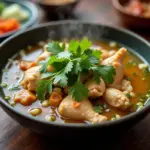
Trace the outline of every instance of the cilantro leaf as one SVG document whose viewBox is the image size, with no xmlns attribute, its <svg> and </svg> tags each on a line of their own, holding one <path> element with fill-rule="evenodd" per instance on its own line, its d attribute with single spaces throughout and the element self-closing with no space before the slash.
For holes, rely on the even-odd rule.
<svg viewBox="0 0 150 150">
<path fill-rule="evenodd" d="M 86 38 L 82 40 L 81 39 L 80 46 L 81 50 L 81 54 L 82 54 L 87 50 L 89 49 L 87 48 L 90 48 L 92 44 L 91 41 L 90 41 Z"/>
<path fill-rule="evenodd" d="M 78 82 L 76 82 L 69 90 L 69 94 L 71 94 L 74 99 L 79 102 L 83 100 L 84 98 L 88 98 L 88 90 L 82 83 Z"/>
<path fill-rule="evenodd" d="M 56 76 L 55 77 L 53 83 L 54 84 L 55 84 L 59 83 L 61 87 L 63 87 L 67 86 L 68 82 L 68 80 L 66 74 L 63 72 L 61 73 Z"/>
<path fill-rule="evenodd" d="M 100 59 L 102 52 L 98 50 L 92 50 L 92 55 L 98 59 Z"/>
<path fill-rule="evenodd" d="M 96 105 L 95 107 L 94 105 L 94 110 L 97 114 L 98 113 L 102 114 L 104 110 L 104 107 L 101 105 Z"/>
<path fill-rule="evenodd" d="M 76 55 L 77 54 L 77 50 L 79 46 L 79 42 L 75 40 L 72 40 L 69 45 L 69 46 L 68 50 L 74 54 Z"/>
<path fill-rule="evenodd" d="M 82 71 L 82 69 L 79 62 L 75 62 L 73 68 L 73 73 L 77 74 Z"/>
<path fill-rule="evenodd" d="M 45 98 L 45 96 L 48 90 L 50 92 L 53 90 L 50 90 L 51 85 L 52 87 L 52 82 L 51 82 L 47 80 L 41 80 L 37 82 L 37 86 L 36 91 L 37 96 L 40 100 L 44 100 Z"/>
<path fill-rule="evenodd" d="M 56 56 L 59 58 L 70 58 L 70 57 L 72 54 L 70 52 L 66 51 L 62 52 L 61 52 Z"/>
<path fill-rule="evenodd" d="M 114 79 L 114 75 L 116 74 L 115 69 L 113 66 L 108 66 L 100 65 L 102 66 L 98 66 L 98 70 L 100 74 L 100 75 L 103 79 L 105 83 L 111 84 L 112 83 Z"/>
<path fill-rule="evenodd" d="M 41 73 L 42 71 L 42 73 L 47 71 L 47 60 L 43 60 L 45 61 L 40 61 L 39 64 L 42 65 L 39 70 Z"/>
<path fill-rule="evenodd" d="M 53 54 L 57 54 L 65 50 L 62 48 L 64 48 L 64 44 L 62 47 L 59 45 L 59 42 L 50 42 L 49 44 L 48 42 L 47 51 L 52 53 Z"/>
<path fill-rule="evenodd" d="M 56 74 L 51 72 L 45 72 L 47 73 L 43 73 L 41 76 L 41 79 L 44 79 L 52 76 Z"/>
<path fill-rule="evenodd" d="M 64 70 L 64 74 L 65 72 L 66 74 L 70 72 L 71 72 L 71 71 L 73 67 L 73 62 L 69 62 L 66 66 Z"/>
</svg>

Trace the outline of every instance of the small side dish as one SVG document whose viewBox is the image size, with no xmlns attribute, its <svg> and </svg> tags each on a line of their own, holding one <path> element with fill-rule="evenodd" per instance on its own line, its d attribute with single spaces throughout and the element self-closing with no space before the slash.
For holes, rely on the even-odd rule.
<svg viewBox="0 0 150 150">
<path fill-rule="evenodd" d="M 56 121 L 62 123 L 99 123 L 110 120 L 116 120 L 128 114 L 139 110 L 143 108 L 147 100 L 150 96 L 150 74 L 148 69 L 148 65 L 144 63 L 136 56 L 123 47 L 121 47 L 115 42 L 97 42 L 93 43 L 86 38 L 80 41 L 74 40 L 63 42 L 49 41 L 51 42 L 41 42 L 34 46 L 28 46 L 25 50 L 21 50 L 19 55 L 15 55 L 12 60 L 11 58 L 3 70 L 1 87 L 3 88 L 5 95 L 5 100 L 9 102 L 12 107 L 25 114 L 30 115 L 39 119 L 49 121 Z"/>
<path fill-rule="evenodd" d="M 76 0 L 43 0 L 43 2 L 48 4 L 55 5 L 64 5 L 70 3 L 72 3 Z"/>
<path fill-rule="evenodd" d="M 29 16 L 29 15 L 28 11 L 22 9 L 20 5 L 16 4 L 6 5 L 5 3 L 1 2 L 0 3 L 0 35 L 4 35 L 4 34 L 14 30 L 18 30 L 23 22 L 27 20 Z"/>
<path fill-rule="evenodd" d="M 127 12 L 133 15 L 138 16 L 150 18 L 150 2 L 147 2 L 146 0 L 146 2 L 138 0 L 129 0 L 128 4 L 126 4 L 125 9 Z"/>
</svg>

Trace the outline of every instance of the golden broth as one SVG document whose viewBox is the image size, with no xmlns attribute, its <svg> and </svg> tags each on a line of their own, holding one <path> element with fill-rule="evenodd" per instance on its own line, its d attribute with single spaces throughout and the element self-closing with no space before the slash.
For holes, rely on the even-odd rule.
<svg viewBox="0 0 150 150">
<path fill-rule="evenodd" d="M 145 80 L 142 72 L 138 67 L 138 63 L 139 64 L 143 62 L 138 58 L 132 54 L 128 52 L 127 55 L 124 60 L 125 74 L 131 81 L 136 96 L 135 98 L 131 98 L 131 102 L 133 103 L 133 107 L 132 111 L 136 111 L 135 106 L 139 100 L 139 95 L 146 95 L 147 92 L 150 88 L 150 74 L 145 78 Z M 14 84 L 21 81 L 24 73 L 20 70 L 19 65 L 21 60 L 25 60 L 32 61 L 36 59 L 40 54 L 42 52 L 42 48 L 40 46 L 36 46 L 31 48 L 29 47 L 24 56 L 18 57 L 15 59 L 18 61 L 9 61 L 5 68 L 9 69 L 7 70 L 9 71 L 4 72 L 2 76 L 2 83 L 7 83 L 9 88 L 9 86 L 9 85 Z M 85 121 L 76 121 L 69 119 L 61 117 L 59 113 L 57 112 L 57 108 L 46 107 L 42 107 L 40 101 L 38 100 L 29 106 L 24 106 L 20 104 L 16 104 L 13 109 L 17 109 L 20 112 L 25 113 L 23 114 L 30 115 L 29 110 L 33 108 L 40 108 L 42 109 L 42 113 L 36 117 L 42 120 L 45 120 L 46 115 L 55 115 L 57 120 L 55 121 L 65 123 L 63 122 L 70 123 L 82 123 Z M 131 112 L 125 112 L 112 107 L 105 103 L 101 97 L 92 103 L 102 103 L 106 104 L 107 107 L 106 107 L 104 112 L 103 115 L 107 116 L 109 120 L 116 114 L 123 116 L 128 114 Z M 110 47 L 108 43 L 102 42 L 98 42 L 93 46 L 99 46 L 107 50 L 113 50 L 111 49 L 118 50 L 119 46 L 114 47 Z M 11 96 L 11 100 L 8 102 L 11 102 L 13 98 L 16 91 L 12 91 L 8 90 L 8 88 L 4 88 L 4 92 L 6 96 Z M 134 62 L 134 65 L 131 65 L 130 63 Z"/>
</svg>

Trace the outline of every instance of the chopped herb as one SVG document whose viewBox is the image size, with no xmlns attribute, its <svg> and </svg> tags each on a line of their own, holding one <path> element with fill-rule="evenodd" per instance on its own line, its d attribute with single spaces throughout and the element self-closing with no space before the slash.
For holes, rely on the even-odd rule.
<svg viewBox="0 0 150 150">
<path fill-rule="evenodd" d="M 5 96 L 4 100 L 5 99 L 6 100 L 10 100 L 11 97 L 9 96 Z"/>
<path fill-rule="evenodd" d="M 80 101 L 88 97 L 88 89 L 81 83 L 80 79 L 81 75 L 85 72 L 93 71 L 94 73 L 94 78 L 97 83 L 99 83 L 100 82 L 99 77 L 103 77 L 102 78 L 105 82 L 109 84 L 113 82 L 113 78 L 116 72 L 115 73 L 115 68 L 112 66 L 106 66 L 100 65 L 100 60 L 101 52 L 98 50 L 94 50 L 90 49 L 92 43 L 86 38 L 80 41 L 78 41 L 72 40 L 69 45 L 68 50 L 69 51 L 65 51 L 66 46 L 64 42 L 61 46 L 59 42 L 52 42 L 48 43 L 47 50 L 47 51 L 53 53 L 44 61 L 39 62 L 42 66 L 40 70 L 40 71 L 42 75 L 42 79 L 38 82 L 38 86 L 36 90 L 37 95 L 40 100 L 44 100 L 47 93 L 51 94 L 52 85 L 58 84 L 62 87 L 70 86 L 69 93 L 76 101 Z M 47 67 L 48 65 L 52 65 L 55 69 L 56 70 L 52 73 L 48 73 L 47 71 Z"/>
<path fill-rule="evenodd" d="M 98 113 L 102 114 L 104 110 L 104 106 L 102 105 L 96 105 L 95 107 L 94 105 L 94 110 L 97 114 Z"/>
<path fill-rule="evenodd" d="M 131 97 L 132 96 L 128 93 L 127 92 L 126 97 L 130 99 Z"/>
<path fill-rule="evenodd" d="M 113 120 L 117 120 L 121 118 L 121 116 L 117 114 L 116 114 L 111 118 L 112 122 Z"/>
<path fill-rule="evenodd" d="M 137 64 L 137 62 L 133 60 L 134 61 L 129 61 L 125 66 L 128 68 L 135 67 Z"/>
<path fill-rule="evenodd" d="M 133 72 L 132 75 L 136 77 L 138 76 L 136 72 Z"/>
<path fill-rule="evenodd" d="M 1 87 L 6 88 L 8 85 L 6 83 L 2 83 L 1 86 Z"/>
<path fill-rule="evenodd" d="M 15 106 L 17 104 L 13 101 L 11 101 L 10 104 L 11 106 Z"/>
<path fill-rule="evenodd" d="M 137 104 L 136 103 L 137 111 L 142 109 L 144 107 L 144 103 L 143 102 L 139 102 Z"/>
<path fill-rule="evenodd" d="M 16 84 L 11 84 L 8 88 L 8 90 L 12 91 L 13 90 L 19 90 L 20 88 L 19 84 L 18 83 Z"/>
<path fill-rule="evenodd" d="M 143 68 L 142 71 L 142 75 L 143 73 L 144 77 L 147 77 L 149 74 L 149 69 L 147 68 Z"/>
</svg>

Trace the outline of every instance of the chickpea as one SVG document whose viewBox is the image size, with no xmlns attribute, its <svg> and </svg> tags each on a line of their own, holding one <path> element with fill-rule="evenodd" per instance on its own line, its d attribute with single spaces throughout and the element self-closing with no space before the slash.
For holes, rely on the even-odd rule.
<svg viewBox="0 0 150 150">
<path fill-rule="evenodd" d="M 42 107 L 48 107 L 49 105 L 49 101 L 48 100 L 44 100 L 42 103 Z"/>
<path fill-rule="evenodd" d="M 52 115 L 53 116 L 46 116 L 45 120 L 46 118 L 46 120 L 52 122 L 50 121 L 55 121 L 56 120 L 56 116 Z"/>
<path fill-rule="evenodd" d="M 32 116 L 36 116 L 40 114 L 41 114 L 42 110 L 39 108 L 34 108 L 29 111 L 29 112 Z"/>
</svg>

